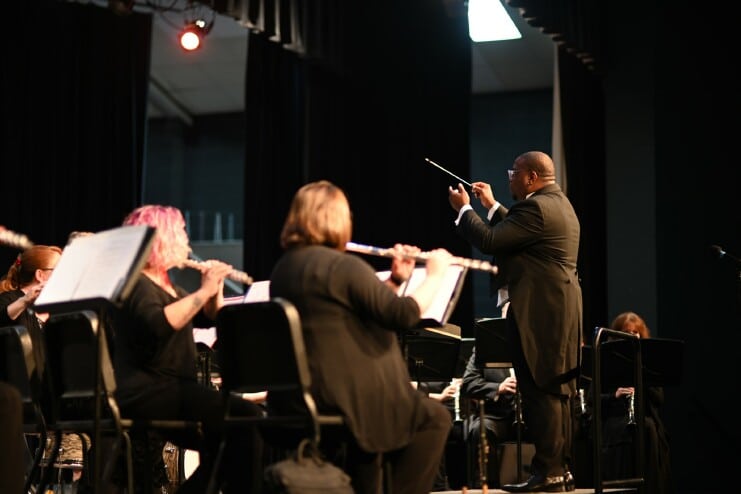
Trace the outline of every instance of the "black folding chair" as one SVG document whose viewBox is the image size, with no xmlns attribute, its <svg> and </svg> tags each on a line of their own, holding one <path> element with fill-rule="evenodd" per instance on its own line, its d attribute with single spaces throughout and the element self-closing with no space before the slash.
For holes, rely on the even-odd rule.
<svg viewBox="0 0 741 494">
<path fill-rule="evenodd" d="M 47 428 L 42 403 L 43 396 L 38 362 L 33 347 L 31 338 L 25 326 L 16 325 L 0 328 L 0 352 L 2 363 L 0 367 L 0 380 L 17 388 L 21 396 L 23 408 L 23 428 L 24 434 L 39 435 L 38 446 L 32 456 L 33 461 L 26 473 L 24 492 L 29 492 L 34 479 L 38 476 L 47 438 Z"/>
<path fill-rule="evenodd" d="M 232 414 L 228 407 L 225 418 L 225 427 L 258 427 L 269 434 L 277 428 L 286 431 L 288 436 L 296 438 L 295 445 L 304 437 L 308 437 L 316 447 L 321 440 L 321 428 L 325 426 L 341 426 L 345 423 L 342 415 L 328 415 L 319 413 L 310 390 L 311 380 L 299 315 L 295 306 L 285 299 L 275 298 L 269 301 L 225 306 L 220 310 L 216 323 L 218 347 L 218 358 L 222 384 L 221 389 L 228 403 L 231 394 L 267 391 L 269 393 L 289 393 L 298 398 L 297 408 L 282 413 L 272 411 L 261 416 L 242 417 Z"/>
<path fill-rule="evenodd" d="M 201 433 L 201 422 L 178 420 L 134 420 L 122 417 L 114 395 L 116 388 L 116 379 L 108 347 L 108 339 L 96 313 L 91 311 L 82 311 L 51 316 L 44 329 L 47 354 L 47 367 L 53 388 L 52 413 L 46 422 L 49 428 L 57 432 L 57 442 L 62 431 L 86 432 L 90 435 L 95 453 L 94 458 L 94 490 L 98 493 L 101 482 L 109 480 L 122 448 L 125 455 L 128 492 L 134 492 L 133 463 L 130 431 L 135 430 L 149 430 L 186 429 Z M 103 435 L 112 436 L 114 440 L 112 451 L 105 465 L 101 460 L 100 440 Z M 55 443 L 51 463 L 55 461 L 57 447 Z"/>
</svg>

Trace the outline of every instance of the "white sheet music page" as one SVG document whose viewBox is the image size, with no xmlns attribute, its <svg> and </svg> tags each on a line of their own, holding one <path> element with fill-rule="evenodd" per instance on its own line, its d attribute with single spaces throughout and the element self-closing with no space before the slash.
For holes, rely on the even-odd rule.
<svg viewBox="0 0 741 494">
<path fill-rule="evenodd" d="M 247 292 L 244 297 L 244 303 L 262 302 L 270 300 L 270 289 L 269 291 L 270 283 L 269 279 L 268 280 L 253 282 L 250 286 Z"/>
<path fill-rule="evenodd" d="M 145 225 L 125 226 L 105 231 L 89 236 L 76 238 L 65 247 L 58 263 L 35 303 L 37 307 L 53 304 L 91 299 L 104 299 L 117 302 L 123 288 L 132 275 L 132 269 L 143 256 L 142 247 L 151 228 Z"/>
<path fill-rule="evenodd" d="M 441 287 L 437 292 L 431 306 L 422 314 L 421 318 L 435 321 L 444 325 L 450 302 L 454 296 L 464 268 L 458 265 L 451 265 L 446 272 Z M 400 286 L 397 292 L 400 296 L 413 294 L 426 277 L 426 268 L 419 267 L 414 269 L 410 279 L 405 283 Z M 379 279 L 383 281 L 389 278 L 391 272 L 387 270 L 376 273 Z"/>
</svg>

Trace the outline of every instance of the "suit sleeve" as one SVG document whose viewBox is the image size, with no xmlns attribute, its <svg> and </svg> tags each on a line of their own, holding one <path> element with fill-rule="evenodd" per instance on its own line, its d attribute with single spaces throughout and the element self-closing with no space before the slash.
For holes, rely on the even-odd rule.
<svg viewBox="0 0 741 494">
<path fill-rule="evenodd" d="M 496 397 L 500 382 L 490 381 L 486 380 L 481 369 L 475 365 L 475 348 L 467 363 L 461 387 L 461 393 L 469 398 L 482 399 L 493 399 Z"/>
<path fill-rule="evenodd" d="M 465 212 L 457 228 L 458 233 L 472 245 L 485 254 L 496 255 L 524 249 L 529 245 L 539 240 L 543 232 L 544 216 L 537 202 L 533 200 L 525 200 L 517 203 L 509 211 L 495 212 L 490 224 L 485 223 L 473 210 Z"/>
</svg>

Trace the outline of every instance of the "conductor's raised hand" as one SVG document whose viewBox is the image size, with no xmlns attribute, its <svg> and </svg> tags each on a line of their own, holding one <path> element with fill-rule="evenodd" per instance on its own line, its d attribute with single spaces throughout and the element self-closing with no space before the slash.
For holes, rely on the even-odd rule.
<svg viewBox="0 0 741 494">
<path fill-rule="evenodd" d="M 455 189 L 449 186 L 449 202 L 453 209 L 457 212 L 465 205 L 470 204 L 470 197 L 468 193 L 464 188 L 462 184 L 459 183 Z"/>
<path fill-rule="evenodd" d="M 494 205 L 496 201 L 494 197 L 492 189 L 490 184 L 482 182 L 472 182 L 472 192 L 475 197 L 478 198 L 482 205 L 488 210 Z"/>
</svg>

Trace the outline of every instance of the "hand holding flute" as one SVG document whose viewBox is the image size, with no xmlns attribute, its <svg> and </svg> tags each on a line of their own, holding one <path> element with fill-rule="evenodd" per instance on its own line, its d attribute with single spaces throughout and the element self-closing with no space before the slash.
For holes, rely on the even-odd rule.
<svg viewBox="0 0 741 494">
<path fill-rule="evenodd" d="M 253 279 L 247 273 L 234 269 L 231 265 L 218 261 L 198 261 L 191 259 L 187 259 L 181 263 L 181 267 L 187 267 L 200 271 L 204 276 L 214 268 L 223 268 L 225 273 L 222 279 L 226 277 L 230 279 L 250 286 L 253 282 Z M 222 269 L 219 270 L 220 273 Z"/>
<path fill-rule="evenodd" d="M 386 281 L 393 290 L 398 288 L 410 278 L 415 267 L 416 263 L 415 258 L 422 252 L 418 247 L 396 243 L 391 250 L 393 259 L 391 265 L 391 271 L 390 276 Z"/>
</svg>

